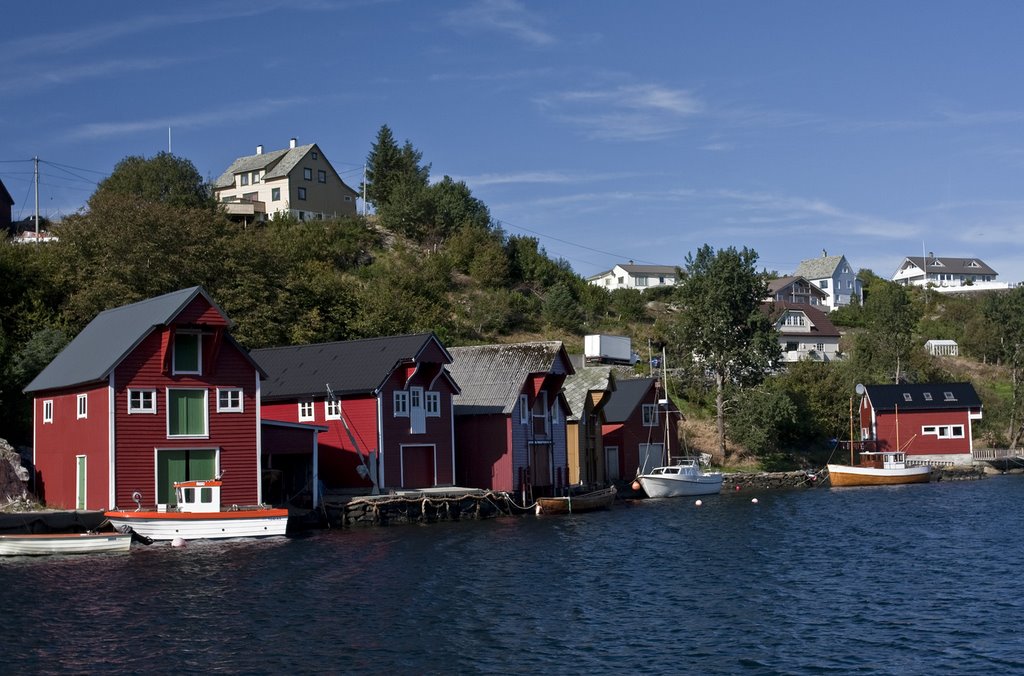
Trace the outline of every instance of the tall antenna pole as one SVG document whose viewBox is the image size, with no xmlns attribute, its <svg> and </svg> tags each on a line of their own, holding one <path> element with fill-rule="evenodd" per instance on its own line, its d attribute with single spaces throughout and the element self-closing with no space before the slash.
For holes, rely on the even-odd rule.
<svg viewBox="0 0 1024 676">
<path fill-rule="evenodd" d="M 363 216 L 365 217 L 367 214 L 367 209 L 366 186 L 366 172 L 367 168 L 364 162 L 363 171 L 363 179 L 362 183 L 363 193 L 362 197 L 363 201 Z"/>
<path fill-rule="evenodd" d="M 171 132 L 171 128 L 169 125 L 168 130 L 168 154 L 172 154 L 172 145 Z"/>
<path fill-rule="evenodd" d="M 34 213 L 35 231 L 37 240 L 38 242 L 39 230 L 39 161 L 37 155 L 34 159 L 34 177 L 35 199 L 35 209 Z"/>
</svg>

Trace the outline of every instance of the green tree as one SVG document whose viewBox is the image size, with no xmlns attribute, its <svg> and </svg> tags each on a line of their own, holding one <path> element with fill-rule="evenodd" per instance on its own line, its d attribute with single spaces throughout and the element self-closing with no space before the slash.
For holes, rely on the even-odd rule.
<svg viewBox="0 0 1024 676">
<path fill-rule="evenodd" d="M 382 125 L 378 132 L 377 138 L 367 158 L 365 188 L 367 200 L 373 204 L 378 211 L 391 202 L 397 185 L 405 183 L 407 193 L 426 189 L 428 185 L 430 165 L 421 165 L 422 153 L 414 148 L 407 139 L 403 147 L 398 146 L 388 125 Z"/>
<path fill-rule="evenodd" d="M 579 303 L 570 286 L 564 282 L 558 282 L 548 290 L 544 298 L 542 313 L 544 319 L 550 326 L 574 332 L 579 332 L 582 317 L 579 307 Z"/>
<path fill-rule="evenodd" d="M 1007 434 L 1011 448 L 1017 448 L 1024 430 L 1024 360 L 1024 287 L 1016 287 L 1007 293 L 991 295 L 985 302 L 984 311 L 999 342 L 999 356 L 1010 374 L 1011 386 Z"/>
<path fill-rule="evenodd" d="M 770 463 L 783 454 L 783 449 L 793 436 L 792 429 L 797 423 L 797 408 L 786 392 L 774 387 L 763 385 L 759 387 L 740 389 L 735 398 L 736 404 L 728 422 L 728 429 L 730 437 L 764 460 Z"/>
<path fill-rule="evenodd" d="M 120 161 L 109 176 L 100 182 L 89 204 L 92 209 L 94 200 L 111 194 L 134 198 L 181 208 L 210 208 L 214 204 L 209 187 L 190 160 L 165 152 L 160 152 L 150 158 L 139 156 L 129 156 Z"/>
<path fill-rule="evenodd" d="M 683 310 L 667 326 L 667 336 L 674 360 L 693 365 L 694 371 L 711 380 L 714 388 L 719 450 L 724 458 L 726 454 L 726 413 L 729 402 L 725 395 L 730 388 L 756 385 L 776 366 L 781 354 L 776 332 L 761 306 L 768 289 L 766 278 L 756 270 L 757 252 L 745 247 L 741 250 L 731 247 L 715 252 L 708 244 L 686 258 L 687 279 L 678 287 L 678 298 Z"/>
<path fill-rule="evenodd" d="M 871 285 L 869 295 L 865 302 L 864 313 L 866 330 L 858 335 L 856 342 L 855 357 L 863 372 L 876 378 L 898 382 L 906 379 L 906 367 L 909 363 L 914 345 L 915 330 L 921 317 L 921 308 L 913 302 L 906 288 L 895 283 L 883 281 Z"/>
</svg>

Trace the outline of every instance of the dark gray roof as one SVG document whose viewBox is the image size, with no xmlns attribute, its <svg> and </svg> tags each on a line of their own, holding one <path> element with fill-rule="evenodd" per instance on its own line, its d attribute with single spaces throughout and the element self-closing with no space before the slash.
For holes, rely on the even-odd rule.
<svg viewBox="0 0 1024 676">
<path fill-rule="evenodd" d="M 6 203 L 9 205 L 13 205 L 14 201 L 1 180 L 0 183 L 0 203 Z"/>
<path fill-rule="evenodd" d="M 567 416 L 569 420 L 579 420 L 580 416 L 584 409 L 587 397 L 594 391 L 615 391 L 616 383 L 611 366 L 577 366 L 574 358 L 573 362 L 577 372 L 567 377 L 562 390 L 571 413 Z"/>
<path fill-rule="evenodd" d="M 827 255 L 802 261 L 794 274 L 805 277 L 809 280 L 831 278 L 839 265 L 844 260 L 844 255 L 828 256 Z"/>
<path fill-rule="evenodd" d="M 621 380 L 616 381 L 616 388 L 609 401 L 604 408 L 605 419 L 607 423 L 622 423 L 629 419 L 658 379 L 652 378 L 641 378 L 637 379 Z"/>
<path fill-rule="evenodd" d="M 450 348 L 453 361 L 448 369 L 463 391 L 454 400 L 457 413 L 512 413 L 518 402 L 518 396 L 529 374 L 550 372 L 555 368 L 560 354 L 564 355 L 567 368 L 571 374 L 572 367 L 560 341 L 545 341 L 511 344 L 500 344 Z"/>
<path fill-rule="evenodd" d="M 775 301 L 773 305 L 764 306 L 771 314 L 777 331 L 783 336 L 799 336 L 811 338 L 818 337 L 840 337 L 841 333 L 822 310 L 810 305 L 785 301 Z M 780 322 L 787 311 L 803 312 L 810 323 L 810 332 L 798 330 L 796 326 L 791 328 Z"/>
<path fill-rule="evenodd" d="M 961 383 L 911 384 L 881 385 L 869 385 L 865 386 L 869 400 L 876 411 L 894 411 L 897 405 L 902 411 L 947 409 L 981 408 L 982 403 L 971 383 Z"/>
<path fill-rule="evenodd" d="M 923 271 L 926 260 L 929 273 L 936 273 L 998 275 L 995 271 L 979 258 L 965 258 L 936 256 L 928 258 L 917 256 L 906 257 L 901 269 L 905 268 L 908 261 Z"/>
<path fill-rule="evenodd" d="M 25 389 L 26 393 L 73 386 L 104 380 L 119 362 L 128 354 L 155 328 L 167 324 L 197 296 L 202 295 L 218 312 L 223 313 L 201 287 L 193 287 L 105 311 L 97 315 Z"/>
<path fill-rule="evenodd" d="M 433 340 L 447 356 L 447 352 L 433 333 L 416 334 L 317 344 L 268 348 L 253 350 L 250 354 L 268 375 L 262 385 L 261 398 L 269 400 L 327 395 L 327 385 L 337 395 L 376 393 L 397 366 L 406 361 L 416 359 Z"/>
</svg>

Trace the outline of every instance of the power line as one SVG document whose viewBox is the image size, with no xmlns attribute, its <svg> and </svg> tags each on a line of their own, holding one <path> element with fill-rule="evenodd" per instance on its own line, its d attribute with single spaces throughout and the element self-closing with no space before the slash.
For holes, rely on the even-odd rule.
<svg viewBox="0 0 1024 676">
<path fill-rule="evenodd" d="M 107 172 L 100 171 L 76 167 L 70 165 L 66 165 L 55 162 L 43 160 L 40 160 L 41 163 L 48 164 L 57 167 L 68 169 L 73 169 L 77 171 L 83 171 L 97 174 L 102 176 L 106 176 Z"/>
<path fill-rule="evenodd" d="M 498 219 L 497 221 L 499 225 L 508 225 L 514 228 L 533 234 L 576 247 L 605 255 L 612 256 L 619 259 L 625 258 L 635 262 L 644 263 L 652 265 L 658 265 L 660 264 L 652 261 L 647 261 L 633 257 L 627 257 L 620 254 L 606 251 L 583 245 L 570 241 L 562 239 L 533 230 Z"/>
</svg>

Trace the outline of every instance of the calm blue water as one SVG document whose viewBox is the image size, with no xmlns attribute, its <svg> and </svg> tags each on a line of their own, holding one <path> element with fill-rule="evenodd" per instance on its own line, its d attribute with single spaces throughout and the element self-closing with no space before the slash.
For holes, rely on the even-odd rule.
<svg viewBox="0 0 1024 676">
<path fill-rule="evenodd" d="M 1024 673 L 1021 632 L 1024 616 L 1021 582 L 1024 476 L 973 481 L 897 487 L 723 494 L 707 498 L 699 509 L 688 499 L 619 504 L 611 511 L 564 517 L 531 517 L 347 531 L 323 531 L 299 538 L 229 543 L 194 543 L 183 550 L 157 545 L 121 555 L 0 561 L 2 673 L 48 672 L 469 673 L 735 673 L 758 674 L 851 673 Z"/>
</svg>

